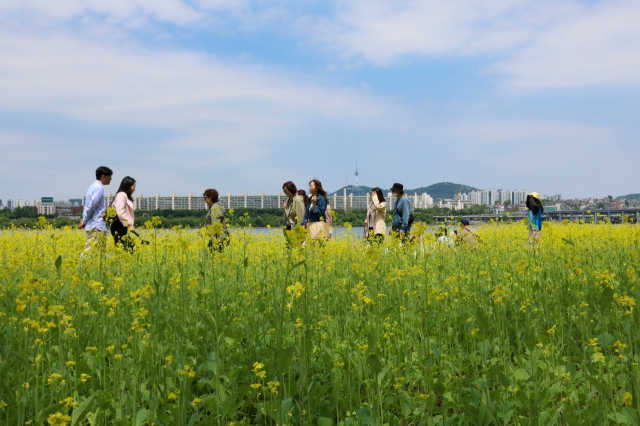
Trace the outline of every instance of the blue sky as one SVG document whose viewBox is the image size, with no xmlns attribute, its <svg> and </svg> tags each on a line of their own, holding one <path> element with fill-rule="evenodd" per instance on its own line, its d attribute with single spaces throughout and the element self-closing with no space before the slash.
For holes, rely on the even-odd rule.
<svg viewBox="0 0 640 426">
<path fill-rule="evenodd" d="M 276 193 L 289 178 L 303 188 L 311 178 L 319 178 L 331 191 L 354 181 L 355 162 L 359 165 L 361 184 L 386 187 L 397 181 L 414 188 L 446 180 L 489 189 L 509 188 L 574 197 L 619 195 L 640 191 L 638 163 L 640 156 L 640 2 L 627 0 L 598 1 L 540 0 L 392 1 L 378 0 L 326 1 L 176 0 L 60 0 L 55 2 L 21 1 L 0 2 L 0 198 L 78 197 L 84 193 L 98 164 L 113 168 L 116 181 L 129 174 L 138 180 L 138 194 L 199 194 L 211 186 L 225 193 Z"/>
</svg>

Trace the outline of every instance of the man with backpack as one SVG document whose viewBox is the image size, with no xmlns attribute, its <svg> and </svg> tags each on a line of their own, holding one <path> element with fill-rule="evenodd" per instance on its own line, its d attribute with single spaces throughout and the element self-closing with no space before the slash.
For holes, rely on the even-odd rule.
<svg viewBox="0 0 640 426">
<path fill-rule="evenodd" d="M 411 213 L 410 203 L 406 196 L 404 196 L 404 192 L 403 185 L 399 183 L 394 183 L 390 191 L 396 196 L 397 200 L 394 206 L 392 224 L 392 233 L 397 233 L 398 238 L 404 240 L 408 237 L 412 222 L 413 222 L 413 216 Z"/>
</svg>

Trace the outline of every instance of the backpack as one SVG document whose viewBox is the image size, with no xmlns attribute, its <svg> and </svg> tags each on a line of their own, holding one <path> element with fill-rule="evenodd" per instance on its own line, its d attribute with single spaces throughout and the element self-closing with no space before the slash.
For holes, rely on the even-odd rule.
<svg viewBox="0 0 640 426">
<path fill-rule="evenodd" d="M 332 219 L 331 212 L 331 208 L 329 203 L 328 202 L 326 207 L 325 214 L 325 222 L 330 226 L 332 226 Z"/>
</svg>

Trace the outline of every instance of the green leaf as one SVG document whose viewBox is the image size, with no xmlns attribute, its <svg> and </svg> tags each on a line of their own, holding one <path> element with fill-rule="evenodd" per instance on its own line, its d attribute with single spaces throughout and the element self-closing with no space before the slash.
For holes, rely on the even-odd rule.
<svg viewBox="0 0 640 426">
<path fill-rule="evenodd" d="M 536 344 L 536 338 L 535 334 L 531 333 L 527 333 L 525 337 L 525 345 L 529 351 L 531 351 L 535 348 Z"/>
<path fill-rule="evenodd" d="M 62 409 L 66 406 L 65 402 L 60 404 L 54 404 L 42 410 L 41 411 L 38 416 L 39 422 L 40 423 L 44 423 L 49 415 L 53 414 L 60 411 Z"/>
<path fill-rule="evenodd" d="M 623 415 L 626 417 L 630 424 L 634 426 L 640 426 L 640 416 L 639 418 L 638 413 L 634 408 L 628 407 L 624 407 L 622 410 Z"/>
<path fill-rule="evenodd" d="M 611 305 L 613 301 L 613 297 L 614 291 L 609 286 L 605 286 L 599 301 L 601 310 L 605 312 L 607 312 L 611 309 Z"/>
<path fill-rule="evenodd" d="M 608 348 L 614 344 L 615 340 L 616 340 L 614 336 L 606 332 L 605 332 L 598 336 L 598 343 L 600 347 L 604 348 Z"/>
<path fill-rule="evenodd" d="M 592 377 L 590 380 L 601 395 L 605 398 L 609 398 L 611 395 L 611 391 L 604 382 Z"/>
<path fill-rule="evenodd" d="M 96 395 L 92 395 L 86 399 L 75 408 L 72 415 L 71 426 L 75 426 L 81 423 L 85 418 L 87 414 L 91 409 Z"/>
<path fill-rule="evenodd" d="M 279 366 L 281 374 L 282 373 L 284 373 L 288 371 L 290 366 L 293 359 L 294 353 L 295 352 L 293 347 L 288 347 L 288 348 L 284 350 L 280 359 Z"/>
<path fill-rule="evenodd" d="M 369 366 L 373 373 L 377 375 L 382 369 L 382 365 L 380 361 L 377 356 L 378 355 L 372 354 L 370 354 L 367 359 L 367 362 Z"/>
<path fill-rule="evenodd" d="M 398 306 L 397 305 L 395 306 L 389 307 L 383 310 L 380 314 L 380 318 L 385 318 L 395 311 L 398 310 Z"/>
<path fill-rule="evenodd" d="M 58 271 L 60 270 L 62 261 L 62 256 L 60 255 L 56 258 L 55 262 L 55 266 Z"/>
<path fill-rule="evenodd" d="M 369 408 L 367 407 L 362 407 L 356 411 L 357 415 L 357 416 L 363 423 L 363 424 L 371 426 L 376 426 L 377 422 L 375 417 L 373 417 Z"/>
<path fill-rule="evenodd" d="M 528 380 L 530 376 L 528 372 L 524 369 L 519 369 L 515 371 L 514 370 L 513 376 L 515 380 L 520 381 Z"/>
<path fill-rule="evenodd" d="M 332 426 L 333 424 L 333 420 L 329 418 L 325 417 L 319 417 L 317 422 L 318 426 Z"/>
<path fill-rule="evenodd" d="M 137 426 L 141 426 L 146 425 L 146 424 L 149 419 L 149 417 L 150 411 L 144 408 L 141 408 L 137 413 L 135 419 L 135 425 Z"/>
<path fill-rule="evenodd" d="M 411 402 L 407 396 L 403 391 L 400 395 L 400 403 L 401 409 L 403 416 L 408 417 L 412 412 L 412 406 Z"/>
<path fill-rule="evenodd" d="M 510 385 L 510 380 L 504 373 L 500 372 L 497 374 L 498 380 L 503 387 L 508 388 Z"/>
</svg>

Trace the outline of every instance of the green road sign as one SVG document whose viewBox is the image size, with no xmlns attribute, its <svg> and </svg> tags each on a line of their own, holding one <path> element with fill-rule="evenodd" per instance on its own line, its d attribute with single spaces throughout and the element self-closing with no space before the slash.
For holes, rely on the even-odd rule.
<svg viewBox="0 0 640 426">
<path fill-rule="evenodd" d="M 46 203 L 52 203 L 53 201 L 53 197 L 42 197 L 41 200 L 41 202 Z"/>
</svg>

